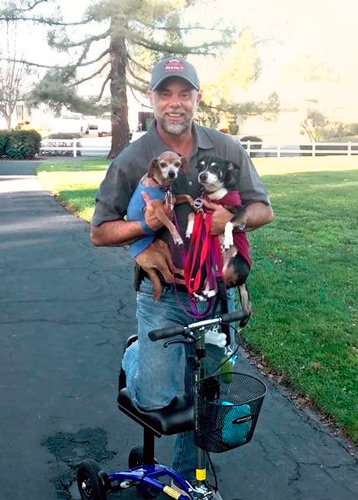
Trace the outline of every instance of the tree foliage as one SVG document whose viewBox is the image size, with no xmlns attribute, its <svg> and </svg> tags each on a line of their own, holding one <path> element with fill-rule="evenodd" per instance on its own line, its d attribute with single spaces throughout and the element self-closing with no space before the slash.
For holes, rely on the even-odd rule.
<svg viewBox="0 0 358 500">
<path fill-rule="evenodd" d="M 218 60 L 218 70 L 209 81 L 203 85 L 203 93 L 204 99 L 200 106 L 199 119 L 205 125 L 226 129 L 222 124 L 227 123 L 227 129 L 237 134 L 238 122 L 249 116 L 261 115 L 267 120 L 274 120 L 277 116 L 280 104 L 277 93 L 271 94 L 266 101 L 246 101 L 240 102 L 240 97 L 247 88 L 249 84 L 257 80 L 260 73 L 260 65 L 254 36 L 250 28 L 246 27 L 241 32 L 236 40 L 223 54 Z"/>
<path fill-rule="evenodd" d="M 308 135 L 309 139 L 313 142 L 328 140 L 335 137 L 339 134 L 339 124 L 333 124 L 326 118 L 322 112 L 314 110 L 310 113 L 307 119 L 303 120 L 301 124 L 303 131 Z"/>
<path fill-rule="evenodd" d="M 95 78 L 101 81 L 96 101 L 102 102 L 109 88 L 110 106 L 112 117 L 112 145 L 110 157 L 114 157 L 129 141 L 127 94 L 127 88 L 142 92 L 146 91 L 149 78 L 149 70 L 158 59 L 166 55 L 208 54 L 216 47 L 226 43 L 224 39 L 189 45 L 183 44 L 183 34 L 188 32 L 180 24 L 180 14 L 184 9 L 193 5 L 196 0 L 93 0 L 80 22 L 65 23 L 59 15 L 51 17 L 35 14 L 36 10 L 45 0 L 33 0 L 27 2 L 21 1 L 22 11 L 16 2 L 9 2 L 6 9 L 0 10 L 0 18 L 22 19 L 51 26 L 47 40 L 51 47 L 67 54 L 70 62 L 66 67 L 51 68 L 33 94 L 33 102 L 44 100 L 56 108 L 65 102 L 73 111 L 81 111 L 86 107 L 93 106 L 94 99 L 86 100 L 78 95 L 79 86 Z"/>
<path fill-rule="evenodd" d="M 213 126 L 217 125 L 222 114 L 234 116 L 234 120 L 253 114 L 262 114 L 269 119 L 276 115 L 279 105 L 277 96 L 273 95 L 265 102 L 239 102 L 239 91 L 244 89 L 259 76 L 260 68 L 254 36 L 250 28 L 244 28 L 238 36 L 232 29 L 218 23 L 206 32 L 205 42 L 194 42 L 200 38 L 189 35 L 195 30 L 204 32 L 204 25 L 182 26 L 185 9 L 193 7 L 200 0 L 93 0 L 79 21 L 65 22 L 58 12 L 45 16 L 40 10 L 47 2 L 43 0 L 21 0 L 7 3 L 6 8 L 0 9 L 0 19 L 19 19 L 49 26 L 48 42 L 51 47 L 67 56 L 68 64 L 64 66 L 49 66 L 47 73 L 33 91 L 31 97 L 31 103 L 45 102 L 57 111 L 64 105 L 71 110 L 87 114 L 100 114 L 106 107 L 112 111 L 112 148 L 109 156 L 114 157 L 129 141 L 127 91 L 128 87 L 137 97 L 147 91 L 152 65 L 164 56 L 196 54 L 218 56 L 218 50 L 222 49 L 220 57 L 217 57 L 218 69 L 211 81 L 203 86 L 205 101 L 201 104 L 199 118 L 203 123 Z M 97 81 L 97 94 L 89 98 L 80 96 L 80 89 L 92 81 Z"/>
</svg>

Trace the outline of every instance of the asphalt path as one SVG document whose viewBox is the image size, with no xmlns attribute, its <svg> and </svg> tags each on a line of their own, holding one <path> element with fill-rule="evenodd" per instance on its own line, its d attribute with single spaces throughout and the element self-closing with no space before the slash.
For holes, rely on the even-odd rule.
<svg viewBox="0 0 358 500">
<path fill-rule="evenodd" d="M 124 340 L 135 331 L 135 297 L 132 287 L 132 262 L 125 248 L 93 248 L 89 242 L 89 225 L 67 212 L 49 193 L 42 190 L 34 174 L 35 162 L 0 161 L 0 500 L 77 500 L 79 496 L 75 483 L 76 466 L 83 458 L 94 458 L 107 471 L 126 467 L 128 453 L 131 447 L 141 443 L 141 431 L 135 424 L 119 412 L 116 406 L 116 389 L 118 369 Z M 248 445 L 214 457 L 220 484 L 220 491 L 224 500 L 354 500 L 358 498 L 357 450 L 314 415 L 293 405 L 284 390 L 267 381 L 268 391 L 253 440 Z M 170 463 L 172 438 L 163 438 L 158 441 L 156 456 L 161 462 Z M 251 372 L 255 369 L 241 356 L 238 368 Z M 132 499 L 139 497 L 132 489 L 121 497 Z"/>
</svg>

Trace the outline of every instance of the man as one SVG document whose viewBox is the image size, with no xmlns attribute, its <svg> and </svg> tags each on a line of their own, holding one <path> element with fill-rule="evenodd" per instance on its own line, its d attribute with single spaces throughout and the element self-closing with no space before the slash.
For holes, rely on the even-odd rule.
<svg viewBox="0 0 358 500">
<path fill-rule="evenodd" d="M 181 57 L 170 57 L 156 64 L 153 69 L 148 96 L 153 109 L 155 119 L 146 135 L 130 145 L 112 162 L 97 194 L 95 211 L 91 229 L 91 241 L 96 246 L 123 245 L 152 231 L 159 231 L 162 226 L 156 217 L 154 204 L 146 196 L 145 223 L 124 220 L 129 200 L 151 160 L 164 151 L 170 150 L 189 158 L 191 175 L 180 174 L 173 186 L 173 194 L 189 194 L 195 199 L 200 193 L 195 166 L 200 158 L 210 154 L 235 162 L 240 166 L 238 189 L 246 209 L 246 231 L 252 231 L 273 220 L 273 213 L 264 186 L 250 160 L 240 144 L 227 135 L 195 124 L 194 117 L 201 98 L 198 76 L 194 67 Z M 138 286 L 137 303 L 138 335 L 138 347 L 135 370 L 129 389 L 139 406 L 148 410 L 158 409 L 168 405 L 177 394 L 179 385 L 178 366 L 183 349 L 181 345 L 175 345 L 163 350 L 163 342 L 150 342 L 147 335 L 150 330 L 173 324 L 186 324 L 190 321 L 178 303 L 178 294 L 173 285 L 172 262 L 168 246 L 158 237 L 145 251 L 136 258 L 137 264 L 148 272 L 158 272 L 164 283 L 163 291 L 160 302 L 154 302 L 151 282 L 145 274 Z M 174 468 L 189 480 L 193 480 L 195 456 L 191 433 L 186 433 L 177 437 L 175 449 Z M 226 222 L 232 218 L 232 213 L 216 204 L 213 208 L 212 234 L 223 234 Z M 175 208 L 180 227 L 185 228 L 189 208 L 186 203 Z M 187 303 L 186 290 L 178 292 L 180 301 Z M 213 355 L 217 357 L 219 348 L 212 346 Z M 221 499 L 219 493 L 215 491 L 214 498 Z"/>
</svg>

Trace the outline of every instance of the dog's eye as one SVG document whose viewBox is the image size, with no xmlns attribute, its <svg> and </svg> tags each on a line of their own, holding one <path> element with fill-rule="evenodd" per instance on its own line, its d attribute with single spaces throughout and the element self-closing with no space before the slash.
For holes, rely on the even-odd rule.
<svg viewBox="0 0 358 500">
<path fill-rule="evenodd" d="M 210 167 L 213 168 L 214 168 L 218 165 L 214 162 L 212 162 L 211 164 L 210 162 Z"/>
<path fill-rule="evenodd" d="M 175 163 L 174 161 L 174 166 L 178 168 L 181 166 L 181 162 L 180 161 L 176 161 Z"/>
<path fill-rule="evenodd" d="M 165 168 L 167 166 L 166 162 L 163 161 L 159 163 L 160 168 Z"/>
</svg>

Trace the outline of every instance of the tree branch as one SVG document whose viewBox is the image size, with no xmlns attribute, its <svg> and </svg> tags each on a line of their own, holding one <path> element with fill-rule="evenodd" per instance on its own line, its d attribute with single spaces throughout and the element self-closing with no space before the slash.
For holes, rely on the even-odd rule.
<svg viewBox="0 0 358 500">
<path fill-rule="evenodd" d="M 99 35 L 94 35 L 78 42 L 70 43 L 64 43 L 52 41 L 51 46 L 56 48 L 59 49 L 67 49 L 77 47 L 84 45 L 91 44 L 92 42 L 102 40 L 110 36 L 110 31 L 111 33 L 110 27 L 107 31 Z"/>
<path fill-rule="evenodd" d="M 100 101 L 102 99 L 103 95 L 106 85 L 110 79 L 110 73 L 109 73 L 106 78 L 101 87 L 101 89 L 98 97 L 98 101 Z"/>
<path fill-rule="evenodd" d="M 84 19 L 80 21 L 74 22 L 68 22 L 58 21 L 52 18 L 40 17 L 41 16 L 28 17 L 24 17 L 19 11 L 19 14 L 7 14 L 3 12 L 5 11 L 0 11 L 0 21 L 10 22 L 11 21 L 15 22 L 20 21 L 31 22 L 53 26 L 81 26 L 87 24 L 94 21 L 91 19 Z"/>
<path fill-rule="evenodd" d="M 146 85 L 150 84 L 149 83 L 149 81 L 142 78 L 136 75 L 132 70 L 128 64 L 127 69 L 129 74 L 136 80 Z"/>
<path fill-rule="evenodd" d="M 48 0 L 35 0 L 33 4 L 34 5 L 29 5 L 28 8 L 22 9 L 22 11 L 30 11 L 34 9 L 37 5 L 43 3 L 47 3 Z"/>
<path fill-rule="evenodd" d="M 183 27 L 179 26 L 175 27 L 153 25 L 145 23 L 140 19 L 136 19 L 136 23 L 137 22 L 146 28 L 153 30 L 169 31 L 180 31 L 187 32 L 195 30 L 200 31 L 207 31 L 220 33 L 224 33 L 230 35 L 237 34 L 237 30 L 233 29 L 225 29 L 217 28 L 215 25 L 209 28 L 202 26 L 196 25 L 198 26 L 189 26 Z"/>
<path fill-rule="evenodd" d="M 149 105 L 145 103 L 140 101 L 137 96 L 134 92 L 134 90 L 138 90 L 138 87 L 137 89 L 133 88 L 129 83 L 130 92 L 131 90 L 132 95 L 137 102 L 143 107 L 145 107 L 149 109 L 153 109 Z"/>
<path fill-rule="evenodd" d="M 227 47 L 231 42 L 208 42 L 204 44 L 196 46 L 174 46 L 151 41 L 135 33 L 134 36 L 128 36 L 128 39 L 133 43 L 148 49 L 158 52 L 167 52 L 171 54 L 180 54 L 184 55 L 191 54 L 202 54 L 209 55 L 208 48 L 211 47 L 220 47 L 218 46 Z"/>
<path fill-rule="evenodd" d="M 136 66 L 146 72 L 149 73 L 151 72 L 150 68 L 144 66 L 140 63 L 134 59 L 130 55 L 128 51 L 128 60 L 131 62 Z"/>
<path fill-rule="evenodd" d="M 146 94 L 148 88 L 142 87 L 138 85 L 133 82 L 128 81 L 127 83 L 130 88 L 138 91 L 143 94 Z"/>
<path fill-rule="evenodd" d="M 106 61 L 99 69 L 91 75 L 87 77 L 77 81 L 69 85 L 71 87 L 73 87 L 81 84 L 84 82 L 89 80 L 93 78 L 102 72 L 105 67 L 109 64 L 110 64 L 110 61 Z"/>
<path fill-rule="evenodd" d="M 64 66 L 57 66 L 40 64 L 20 59 L 0 58 L 0 61 L 14 62 L 15 63 L 24 64 L 41 68 L 51 69 L 55 68 L 58 69 L 62 69 L 78 67 L 83 67 L 88 66 L 95 63 L 99 61 L 106 55 L 110 52 L 107 48 L 105 51 L 101 53 L 98 57 L 92 60 L 83 63 L 77 64 L 78 63 L 71 64 Z"/>
</svg>

